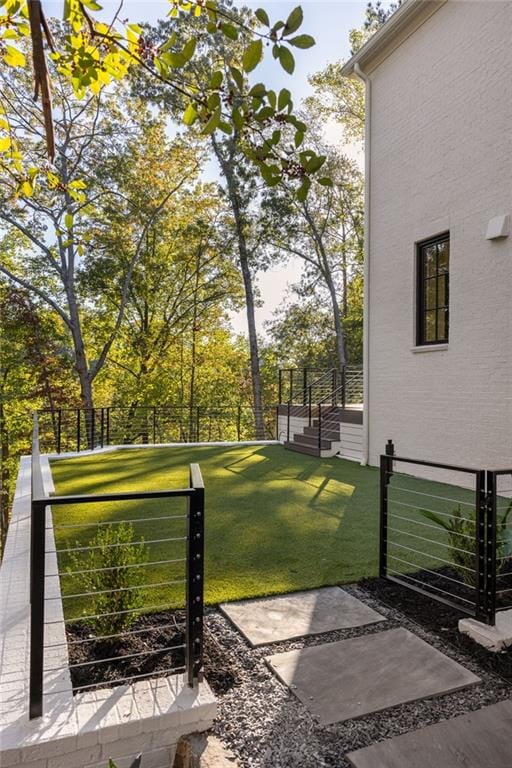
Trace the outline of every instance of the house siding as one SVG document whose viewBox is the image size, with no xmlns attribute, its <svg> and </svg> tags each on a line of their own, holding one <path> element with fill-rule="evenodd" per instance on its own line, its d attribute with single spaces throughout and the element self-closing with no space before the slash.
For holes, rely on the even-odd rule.
<svg viewBox="0 0 512 768">
<path fill-rule="evenodd" d="M 398 454 L 486 468 L 512 466 L 512 236 L 492 242 L 484 239 L 489 218 L 512 212 L 512 2 L 461 2 L 449 0 L 372 73 L 371 146 L 371 208 L 368 313 L 369 335 L 369 393 L 365 417 L 369 422 L 369 462 L 375 466 L 388 438 L 394 439 Z M 450 234 L 450 337 L 447 349 L 415 353 L 415 243 L 448 230 Z"/>
</svg>

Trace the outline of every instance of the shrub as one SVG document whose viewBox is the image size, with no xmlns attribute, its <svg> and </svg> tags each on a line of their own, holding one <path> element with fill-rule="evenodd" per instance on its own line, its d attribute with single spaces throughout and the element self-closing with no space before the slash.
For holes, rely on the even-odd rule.
<svg viewBox="0 0 512 768">
<path fill-rule="evenodd" d="M 87 619 L 96 635 L 107 635 L 120 633 L 132 624 L 136 617 L 136 609 L 143 606 L 143 590 L 138 587 L 144 584 L 146 568 L 130 566 L 147 562 L 148 554 L 144 541 L 134 542 L 134 533 L 132 524 L 120 523 L 100 527 L 90 542 L 85 558 L 73 552 L 70 571 L 91 571 L 80 575 L 81 591 L 95 593 L 88 598 L 87 616 L 93 614 L 99 618 Z"/>
<path fill-rule="evenodd" d="M 476 537 L 476 522 L 474 517 L 471 519 L 462 514 L 460 504 L 453 511 L 451 517 L 447 518 L 429 510 L 421 509 L 420 511 L 423 516 L 441 527 L 447 532 L 450 555 L 454 567 L 461 576 L 465 584 L 473 587 L 477 586 L 476 561 L 477 544 Z M 507 566 L 507 561 L 512 555 L 512 530 L 507 527 L 508 517 L 512 509 L 511 501 L 502 517 L 497 516 L 496 533 L 496 544 L 497 574 Z"/>
</svg>

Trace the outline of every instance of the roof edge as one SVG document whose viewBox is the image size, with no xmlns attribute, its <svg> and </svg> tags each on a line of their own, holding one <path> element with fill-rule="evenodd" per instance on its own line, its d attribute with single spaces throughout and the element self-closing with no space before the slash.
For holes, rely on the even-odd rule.
<svg viewBox="0 0 512 768">
<path fill-rule="evenodd" d="M 444 4 L 448 0 L 405 0 L 401 6 L 390 17 L 383 25 L 343 66 L 341 72 L 343 76 L 352 77 L 355 73 L 355 65 L 358 64 L 361 68 L 369 73 L 374 69 L 408 37 Z"/>
</svg>

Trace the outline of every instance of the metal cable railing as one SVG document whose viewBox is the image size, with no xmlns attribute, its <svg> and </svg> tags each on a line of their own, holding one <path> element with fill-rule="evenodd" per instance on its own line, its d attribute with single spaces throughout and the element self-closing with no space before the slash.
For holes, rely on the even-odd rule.
<svg viewBox="0 0 512 768">
<path fill-rule="evenodd" d="M 29 712 L 31 718 L 43 715 L 45 674 L 63 671 L 63 666 L 45 665 L 45 652 L 67 647 L 71 656 L 69 664 L 74 691 L 146 677 L 152 674 L 152 665 L 141 660 L 154 657 L 157 662 L 156 673 L 172 674 L 186 673 L 188 684 L 194 687 L 202 677 L 204 552 L 204 488 L 199 465 L 189 465 L 189 487 L 166 490 L 48 496 L 44 490 L 39 443 L 39 423 L 35 414 L 32 445 L 31 548 L 31 611 Z M 62 624 L 66 629 L 67 642 L 45 643 L 45 627 Z M 185 507 L 179 514 L 160 514 L 170 505 L 172 509 L 181 504 Z M 84 522 L 85 505 L 94 505 Z M 142 640 L 137 648 L 126 644 L 129 637 L 132 643 Z M 124 512 L 119 516 L 116 509 L 121 502 Z M 139 675 L 138 661 L 147 670 Z M 50 505 L 52 518 L 46 516 Z M 78 657 L 74 649 L 82 649 Z M 84 657 L 87 648 L 93 649 Z"/>
<path fill-rule="evenodd" d="M 393 443 L 389 440 L 385 453 L 380 458 L 380 575 L 473 616 L 486 624 L 494 624 L 496 611 L 512 606 L 512 536 L 506 531 L 512 518 L 512 470 L 491 471 L 395 456 Z M 439 481 L 413 474 L 415 466 L 442 476 Z M 463 487 L 463 478 L 469 478 L 468 487 Z"/>
<path fill-rule="evenodd" d="M 40 442 L 45 453 L 77 452 L 109 446 L 204 442 L 238 442 L 276 438 L 276 407 L 270 406 L 257 410 L 250 406 L 219 407 L 211 406 L 162 405 L 158 406 L 113 406 L 93 408 L 72 408 L 44 409 L 39 412 Z M 258 431 L 261 424 L 263 432 Z"/>
</svg>

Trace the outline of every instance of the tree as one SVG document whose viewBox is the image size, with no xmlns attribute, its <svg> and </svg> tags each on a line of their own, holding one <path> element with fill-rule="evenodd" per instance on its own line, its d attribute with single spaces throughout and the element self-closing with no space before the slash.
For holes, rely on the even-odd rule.
<svg viewBox="0 0 512 768">
<path fill-rule="evenodd" d="M 331 306 L 337 362 L 341 369 L 347 364 L 347 357 L 344 321 L 348 314 L 348 285 L 360 269 L 363 256 L 363 184 L 361 175 L 355 164 L 333 149 L 325 148 L 328 157 L 325 166 L 329 174 L 329 179 L 325 186 L 317 185 L 306 200 L 299 200 L 283 185 L 275 191 L 267 191 L 264 197 L 264 209 L 266 213 L 267 242 L 275 248 L 292 256 L 299 257 L 305 264 L 305 286 L 324 288 Z"/>
<path fill-rule="evenodd" d="M 231 0 L 172 0 L 170 15 L 173 23 L 168 36 L 157 49 L 146 39 L 140 26 L 120 20 L 121 4 L 110 24 L 99 22 L 95 14 L 102 8 L 95 0 L 67 0 L 64 4 L 64 36 L 55 41 L 46 21 L 41 0 L 4 0 L 5 15 L 0 18 L 0 40 L 3 44 L 1 55 L 7 67 L 23 67 L 27 61 L 19 42 L 30 36 L 36 95 L 41 95 L 43 123 L 49 158 L 52 162 L 56 151 L 53 121 L 52 90 L 54 79 L 46 61 L 45 43 L 50 49 L 59 74 L 70 82 L 77 98 L 98 93 L 113 81 L 125 78 L 131 68 L 143 70 L 174 94 L 179 94 L 186 102 L 182 120 L 188 125 L 199 123 L 203 134 L 210 135 L 219 130 L 230 135 L 235 128 L 243 132 L 249 128 L 244 144 L 245 155 L 263 172 L 271 167 L 276 175 L 287 175 L 290 161 L 289 151 L 277 142 L 259 141 L 257 128 L 262 119 L 262 110 L 269 117 L 276 117 L 293 126 L 297 121 L 292 113 L 281 115 L 273 92 L 260 83 L 255 91 L 244 75 L 253 71 L 263 59 L 266 42 L 275 57 L 289 74 L 293 73 L 295 64 L 292 48 L 306 49 L 314 45 L 314 39 L 308 34 L 296 34 L 303 22 L 301 7 L 294 8 L 286 20 L 272 24 L 266 11 L 259 8 L 248 21 L 233 12 Z M 221 72 L 212 68 L 211 78 L 205 90 L 197 91 L 181 70 L 193 60 L 203 41 L 219 34 L 230 40 L 244 36 L 243 54 L 229 61 L 231 81 L 227 87 Z M 26 168 L 9 120 L 1 118 L 0 130 L 0 157 L 18 179 L 17 192 L 21 189 Z M 196 22 L 204 20 L 199 33 Z M 311 173 L 304 164 L 303 175 Z M 36 169 L 31 183 L 38 175 Z"/>
<path fill-rule="evenodd" d="M 83 408 L 93 408 L 93 384 L 103 366 L 124 319 L 132 277 L 149 229 L 158 218 L 172 196 L 187 178 L 181 175 L 174 186 L 151 196 L 151 205 L 146 205 L 144 220 L 139 216 L 138 201 L 128 199 L 108 179 L 100 180 L 97 171 L 111 157 L 122 152 L 128 136 L 138 131 L 136 123 L 118 109 L 113 94 L 103 99 L 90 98 L 83 102 L 77 101 L 66 82 L 55 80 L 59 85 L 53 89 L 59 116 L 55 125 L 56 167 L 59 175 L 51 174 L 47 183 L 34 187 L 29 185 L 18 194 L 16 188 L 17 181 L 7 168 L 0 169 L 0 221 L 6 231 L 16 231 L 24 238 L 25 251 L 9 263 L 2 257 L 0 271 L 11 283 L 22 287 L 41 300 L 59 316 L 71 337 L 75 368 L 80 384 L 80 397 Z M 95 322 L 95 315 L 84 288 L 89 263 L 96 258 L 95 228 L 106 229 L 114 215 L 125 219 L 123 250 L 119 255 L 125 269 L 117 284 L 109 286 L 109 293 L 117 291 L 117 311 L 104 326 L 106 332 L 101 347 L 87 346 L 87 338 L 95 338 L 83 325 Z M 0 76 L 0 94 L 9 107 L 10 126 L 23 140 L 26 155 L 36 165 L 43 151 L 42 112 L 29 96 L 27 78 L 7 69 Z"/>
</svg>

